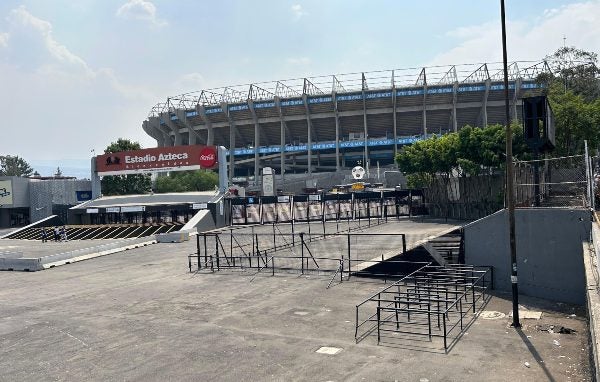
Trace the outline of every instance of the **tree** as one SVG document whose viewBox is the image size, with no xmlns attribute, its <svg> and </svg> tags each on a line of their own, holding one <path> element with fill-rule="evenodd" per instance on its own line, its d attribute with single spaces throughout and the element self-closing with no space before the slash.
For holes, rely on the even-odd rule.
<svg viewBox="0 0 600 382">
<path fill-rule="evenodd" d="M 575 94 L 583 97 L 586 102 L 590 102 L 600 97 L 600 78 L 598 78 L 600 71 L 597 65 L 597 53 L 585 51 L 574 47 L 561 47 L 554 53 L 545 58 L 550 63 L 556 74 L 546 74 L 539 79 L 548 84 L 553 83 L 560 84 L 559 89 L 565 92 L 570 90 Z"/>
<path fill-rule="evenodd" d="M 102 192 L 106 195 L 116 195 L 139 194 L 147 193 L 151 191 L 151 177 L 147 174 L 130 174 L 126 175 L 103 176 L 102 180 Z M 116 142 L 112 142 L 104 151 L 105 154 L 141 149 L 141 145 L 137 142 L 133 142 L 127 139 L 119 138 Z"/>
<path fill-rule="evenodd" d="M 600 71 L 597 66 L 597 54 L 572 47 L 564 47 L 559 49 L 553 54 L 545 57 L 554 72 L 541 74 L 537 79 L 543 86 L 553 111 L 556 135 L 556 146 L 555 155 L 570 155 L 583 153 L 585 139 L 591 148 L 597 148 L 600 143 L 600 110 L 599 106 L 600 92 Z"/>
<path fill-rule="evenodd" d="M 167 177 L 158 177 L 156 184 L 156 192 L 160 193 L 175 192 L 205 191 L 209 190 L 213 190 L 216 185 L 218 185 L 218 175 L 212 171 L 199 170 L 197 171 L 192 171 L 172 172 Z"/>
<path fill-rule="evenodd" d="M 404 147 L 395 158 L 401 170 L 407 175 L 411 187 L 425 187 L 437 176 L 447 179 L 453 175 L 463 176 L 470 175 L 476 175 L 484 173 L 490 174 L 504 167 L 505 137 L 505 128 L 501 125 L 493 125 L 483 128 L 465 126 L 459 132 L 447 134 L 441 137 L 432 137 Z M 524 159 L 528 158 L 527 148 L 524 142 L 521 126 L 513 123 L 513 151 L 515 156 Z"/>
<path fill-rule="evenodd" d="M 12 156 L 9 155 L 5 156 L 0 156 L 0 176 L 18 176 L 23 177 L 32 175 L 33 169 L 24 159 L 17 156 Z"/>
<path fill-rule="evenodd" d="M 558 84 L 553 83 L 549 91 L 549 98 L 551 106 L 553 110 L 556 133 L 556 155 L 569 155 L 582 153 L 584 149 L 584 140 L 587 140 L 590 148 L 597 148 L 600 143 L 600 98 L 588 103 L 583 96 L 577 94 L 571 90 L 563 91 Z"/>
</svg>

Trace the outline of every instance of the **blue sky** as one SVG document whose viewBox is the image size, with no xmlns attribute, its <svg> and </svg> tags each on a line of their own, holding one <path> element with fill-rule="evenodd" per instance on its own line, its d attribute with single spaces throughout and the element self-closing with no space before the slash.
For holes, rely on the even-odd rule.
<svg viewBox="0 0 600 382">
<path fill-rule="evenodd" d="M 92 148 L 99 154 L 110 142 L 122 137 L 138 140 L 147 148 L 156 145 L 141 129 L 141 124 L 154 104 L 181 93 L 213 87 L 308 76 L 432 65 L 496 61 L 501 59 L 499 1 L 265 1 L 125 0 L 55 0 L 17 1 L 5 0 L 0 3 L 0 91 L 0 154 L 18 155 L 41 168 L 88 166 Z M 567 44 L 600 53 L 600 2 L 507 0 L 509 60 L 537 60 L 561 47 L 565 35 Z"/>
</svg>

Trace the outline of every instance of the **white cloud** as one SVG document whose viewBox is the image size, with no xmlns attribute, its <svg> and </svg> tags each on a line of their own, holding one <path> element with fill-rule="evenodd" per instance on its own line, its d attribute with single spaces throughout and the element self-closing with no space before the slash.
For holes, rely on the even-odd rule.
<svg viewBox="0 0 600 382">
<path fill-rule="evenodd" d="M 102 68 L 94 69 L 82 58 L 70 50 L 54 38 L 52 24 L 31 14 L 23 5 L 9 12 L 8 20 L 11 26 L 11 34 L 15 41 L 11 46 L 12 51 L 9 60 L 18 64 L 21 71 L 29 70 L 36 75 L 50 79 L 65 81 L 65 85 L 71 82 L 84 82 L 108 85 L 122 96 L 129 98 L 141 98 L 144 94 L 148 94 L 147 90 L 127 85 L 119 81 L 113 70 L 109 68 Z M 1 43 L 3 34 L 0 34 L 0 45 Z"/>
<path fill-rule="evenodd" d="M 30 159 L 51 158 L 86 158 L 89 154 L 89 148 L 94 147 L 98 153 L 112 140 L 122 136 L 141 141 L 146 147 L 154 144 L 143 132 L 139 125 L 147 114 L 150 105 L 166 93 L 156 85 L 149 87 L 121 81 L 111 68 L 96 68 L 58 40 L 53 32 L 53 26 L 49 21 L 40 19 L 21 6 L 9 12 L 7 19 L 8 30 L 0 33 L 2 41 L 9 41 L 5 48 L 0 49 L 0 80 L 3 90 L 0 94 L 1 109 L 6 125 L 16 127 L 4 132 L 6 139 L 0 139 L 0 152 L 11 152 Z"/>
<path fill-rule="evenodd" d="M 291 11 L 294 16 L 295 19 L 298 20 L 304 16 L 306 16 L 308 13 L 304 10 L 300 4 L 295 4 L 291 6 Z"/>
<path fill-rule="evenodd" d="M 0 33 L 0 47 L 6 47 L 8 46 L 9 34 L 5 32 L 4 33 Z"/>
<path fill-rule="evenodd" d="M 188 73 L 181 76 L 175 81 L 175 85 L 179 91 L 187 89 L 188 90 L 197 90 L 202 88 L 206 86 L 206 82 L 204 77 L 201 73 L 193 72 L 192 73 Z"/>
<path fill-rule="evenodd" d="M 540 18 L 530 21 L 507 21 L 507 48 L 509 61 L 526 60 L 538 60 L 554 52 L 563 45 L 563 36 L 567 37 L 566 44 L 589 51 L 600 52 L 600 1 L 590 1 L 568 5 L 555 9 L 545 10 Z M 498 61 L 502 61 L 501 29 L 499 20 L 478 25 L 463 27 L 447 32 L 448 37 L 456 38 L 460 40 L 457 46 L 436 56 L 429 64 L 438 65 Z"/>
<path fill-rule="evenodd" d="M 18 8 L 11 10 L 7 18 L 11 27 L 11 33 L 15 39 L 13 54 L 19 57 L 27 56 L 30 60 L 29 64 L 33 65 L 44 62 L 45 70 L 55 71 L 62 67 L 66 70 L 82 73 L 90 77 L 94 76 L 93 72 L 88 66 L 84 60 L 72 52 L 65 46 L 59 43 L 54 37 L 51 23 L 36 17 L 29 12 L 23 5 Z"/>
<path fill-rule="evenodd" d="M 159 27 L 167 25 L 167 22 L 158 18 L 157 18 L 155 5 L 152 2 L 144 0 L 130 0 L 121 6 L 116 12 L 116 16 L 125 19 L 134 19 L 147 21 Z"/>
<path fill-rule="evenodd" d="M 307 65 L 311 63 L 311 62 L 310 58 L 306 57 L 289 57 L 291 58 L 287 58 L 286 61 L 288 64 L 295 65 Z"/>
</svg>

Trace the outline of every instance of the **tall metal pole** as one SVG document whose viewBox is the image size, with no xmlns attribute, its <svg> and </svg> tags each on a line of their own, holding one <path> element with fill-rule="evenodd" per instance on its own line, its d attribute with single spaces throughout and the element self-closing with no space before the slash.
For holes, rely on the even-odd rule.
<svg viewBox="0 0 600 382">
<path fill-rule="evenodd" d="M 504 78 L 505 105 L 506 121 L 506 182 L 507 202 L 509 222 L 509 235 L 511 262 L 511 275 L 512 293 L 513 315 L 513 321 L 512 326 L 516 328 L 521 327 L 519 319 L 518 302 L 518 288 L 516 251 L 515 228 L 515 211 L 513 167 L 512 142 L 512 134 L 510 116 L 508 78 L 506 38 L 505 13 L 504 0 L 501 0 L 501 15 L 503 56 Z"/>
</svg>

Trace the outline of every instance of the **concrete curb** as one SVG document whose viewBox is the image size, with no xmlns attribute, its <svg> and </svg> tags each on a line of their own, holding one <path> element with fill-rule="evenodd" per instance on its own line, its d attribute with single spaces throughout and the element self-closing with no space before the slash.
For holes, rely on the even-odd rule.
<svg viewBox="0 0 600 382">
<path fill-rule="evenodd" d="M 131 249 L 137 248 L 157 243 L 157 240 L 150 240 L 148 241 L 134 244 L 122 247 L 115 248 L 99 252 L 73 257 L 66 259 L 51 262 L 47 262 L 42 264 L 43 269 L 47 269 L 62 265 L 94 258 L 112 254 L 125 251 Z"/>
<path fill-rule="evenodd" d="M 586 295 L 588 316 L 589 320 L 590 340 L 590 344 L 592 349 L 591 362 L 594 369 L 593 373 L 596 381 L 600 381 L 600 325 L 600 281 L 598 277 L 597 256 L 600 245 L 600 229 L 595 221 L 592 225 L 592 233 L 593 243 L 586 242 L 582 242 L 583 248 L 585 273 L 586 277 Z"/>
<path fill-rule="evenodd" d="M 25 271 L 33 272 L 51 268 L 58 266 L 103 256 L 157 243 L 157 240 L 151 236 L 146 238 L 148 240 L 141 240 L 130 243 L 125 242 L 121 242 L 66 252 L 35 258 L 0 258 L 0 270 Z"/>
</svg>

